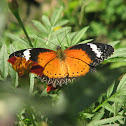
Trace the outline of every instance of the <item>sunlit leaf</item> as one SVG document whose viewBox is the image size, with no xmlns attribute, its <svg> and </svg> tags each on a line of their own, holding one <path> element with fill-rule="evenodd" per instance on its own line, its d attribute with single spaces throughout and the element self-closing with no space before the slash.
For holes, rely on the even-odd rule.
<svg viewBox="0 0 126 126">
<path fill-rule="evenodd" d="M 79 42 L 81 38 L 82 38 L 89 27 L 87 27 L 89 26 L 85 27 L 81 30 L 78 32 L 77 33 L 74 37 L 72 41 L 72 45 L 74 45 Z"/>
<path fill-rule="evenodd" d="M 70 21 L 68 20 L 61 20 L 63 21 L 57 22 L 58 23 L 54 26 L 57 27 L 62 26 L 68 23 Z"/>
<path fill-rule="evenodd" d="M 10 66 L 9 71 L 9 73 L 11 77 L 13 86 L 16 87 L 17 87 L 19 83 L 18 82 L 18 75 L 16 71 L 11 67 L 13 66 Z"/>
<path fill-rule="evenodd" d="M 93 118 L 92 120 L 96 120 L 95 121 L 99 120 L 103 117 L 104 113 L 104 108 L 102 108 Z"/>
<path fill-rule="evenodd" d="M 84 113 L 83 112 L 83 116 L 86 118 L 90 118 L 94 116 L 94 114 Z"/>
<path fill-rule="evenodd" d="M 28 43 L 24 40 L 19 37 L 19 36 L 11 34 L 12 33 L 6 33 L 7 36 L 11 38 L 11 39 L 15 41 L 19 44 L 22 44 L 26 46 L 26 47 L 30 47 Z"/>
<path fill-rule="evenodd" d="M 52 36 L 55 36 L 61 33 L 62 34 L 64 34 L 64 32 L 67 32 L 71 30 L 71 27 L 63 27 L 57 30 L 52 33 Z"/>
<path fill-rule="evenodd" d="M 1 49 L 0 52 L 0 68 L 1 74 L 4 79 L 7 77 L 8 73 L 8 64 L 7 59 L 8 61 L 8 55 L 7 48 L 5 44 L 3 44 Z"/>
<path fill-rule="evenodd" d="M 108 88 L 107 93 L 107 97 L 108 99 L 111 95 L 114 89 L 115 83 L 114 83 Z"/>
<path fill-rule="evenodd" d="M 120 49 L 116 49 L 113 54 L 110 58 L 117 58 L 122 57 L 126 57 L 126 48 L 118 48 Z"/>
<path fill-rule="evenodd" d="M 104 124 L 116 122 L 116 121 L 121 119 L 121 120 L 125 118 L 122 116 L 116 116 L 114 117 L 113 117 L 105 119 L 100 120 L 95 122 L 94 125 L 94 126 L 103 125 Z"/>
<path fill-rule="evenodd" d="M 43 26 L 39 21 L 33 20 L 34 25 L 42 32 L 45 33 L 47 33 L 47 31 L 45 27 L 44 28 L 44 24 Z"/>
<path fill-rule="evenodd" d="M 45 27 L 51 27 L 51 24 L 48 17 L 45 15 L 43 15 L 42 18 L 43 23 L 47 26 Z"/>
<path fill-rule="evenodd" d="M 115 41 L 113 42 L 109 42 L 108 44 L 114 47 L 116 45 L 121 41 Z"/>
<path fill-rule="evenodd" d="M 126 89 L 126 73 L 121 80 L 117 88 L 117 92 L 122 91 L 122 90 L 125 91 Z"/>
<path fill-rule="evenodd" d="M 103 117 L 104 113 L 104 108 L 102 108 L 92 119 L 92 121 L 86 126 L 94 126 L 95 122 L 98 121 Z"/>
<path fill-rule="evenodd" d="M 123 99 L 121 99 L 117 97 L 112 97 L 108 99 L 109 101 L 116 102 L 123 103 Z"/>
<path fill-rule="evenodd" d="M 53 13 L 52 17 L 51 18 L 51 22 L 52 26 L 54 26 L 59 18 L 63 9 L 62 5 L 60 8 L 56 9 Z"/>
<path fill-rule="evenodd" d="M 101 105 L 103 106 L 101 107 L 103 107 L 107 110 L 113 113 L 114 113 L 114 109 L 109 103 L 105 103 Z"/>
<path fill-rule="evenodd" d="M 34 77 L 35 75 L 31 73 L 29 76 L 30 76 L 30 84 L 29 93 L 32 94 L 34 87 Z"/>
<path fill-rule="evenodd" d="M 79 42 L 77 43 L 79 44 L 84 44 L 92 41 L 94 39 L 88 39 L 90 40 L 86 40 Z"/>
</svg>

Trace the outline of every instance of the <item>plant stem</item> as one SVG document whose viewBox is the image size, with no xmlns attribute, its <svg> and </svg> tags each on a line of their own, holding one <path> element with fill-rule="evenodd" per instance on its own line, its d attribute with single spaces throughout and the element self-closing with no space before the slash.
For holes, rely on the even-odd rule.
<svg viewBox="0 0 126 126">
<path fill-rule="evenodd" d="M 8 6 L 12 13 L 13 13 L 17 20 L 24 32 L 28 41 L 30 46 L 33 48 L 33 46 L 31 41 L 28 35 L 22 22 L 19 14 L 19 6 L 16 0 L 8 0 Z"/>
<path fill-rule="evenodd" d="M 30 46 L 33 48 L 33 46 L 30 39 L 28 35 L 22 22 L 20 18 L 19 13 L 16 13 L 15 16 L 19 23 L 25 34 Z"/>
<path fill-rule="evenodd" d="M 19 83 L 19 87 L 24 88 L 26 90 L 28 90 L 30 84 L 30 80 L 29 76 L 24 76 L 20 77 L 19 75 L 18 79 Z"/>
</svg>

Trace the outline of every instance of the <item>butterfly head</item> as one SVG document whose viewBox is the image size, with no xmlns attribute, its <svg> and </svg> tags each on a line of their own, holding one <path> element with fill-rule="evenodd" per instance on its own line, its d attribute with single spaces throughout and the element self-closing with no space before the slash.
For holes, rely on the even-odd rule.
<svg viewBox="0 0 126 126">
<path fill-rule="evenodd" d="M 58 46 L 56 48 L 57 52 L 59 50 L 61 50 L 61 48 L 62 47 Z"/>
<path fill-rule="evenodd" d="M 57 46 L 56 51 L 57 49 L 57 56 L 60 60 L 64 60 L 65 59 L 65 55 L 64 50 L 62 50 L 60 46 Z"/>
</svg>

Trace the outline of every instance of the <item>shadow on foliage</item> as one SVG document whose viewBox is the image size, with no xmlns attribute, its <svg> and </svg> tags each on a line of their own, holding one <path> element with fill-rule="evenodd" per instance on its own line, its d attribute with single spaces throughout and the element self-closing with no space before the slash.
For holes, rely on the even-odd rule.
<svg viewBox="0 0 126 126">
<path fill-rule="evenodd" d="M 96 101 L 101 94 L 102 93 L 106 92 L 106 90 L 113 82 L 115 80 L 121 75 L 124 69 L 123 67 L 121 72 L 121 69 L 105 70 L 104 70 L 100 72 L 99 71 L 93 74 L 90 73 L 76 81 L 72 84 L 67 84 L 69 85 L 62 87 L 64 88 L 60 91 L 58 95 L 56 94 L 57 99 L 55 101 L 51 95 L 56 95 L 54 94 L 42 94 L 42 96 L 33 94 L 29 95 L 29 92 L 24 89 L 17 88 L 12 88 L 10 82 L 10 78 L 5 81 L 0 81 L 0 87 L 1 85 L 0 92 L 0 97 L 5 100 L 5 99 L 9 100 L 7 107 L 9 109 L 13 107 L 15 111 L 15 114 L 17 114 L 17 110 L 19 110 L 21 106 L 25 106 L 23 105 L 31 106 L 35 109 L 34 110 L 45 116 L 49 118 L 50 121 L 52 121 L 51 125 L 60 126 L 71 126 L 78 125 L 77 122 L 78 122 L 77 117 L 78 113 L 87 108 L 94 102 Z M 16 108 L 15 106 L 16 103 Z"/>
<path fill-rule="evenodd" d="M 70 125 L 68 126 L 73 125 L 71 126 L 75 125 L 77 126 L 77 117 L 76 119 L 78 112 L 79 112 L 85 109 L 91 105 L 92 103 L 96 101 L 101 94 L 102 93 L 106 92 L 107 89 L 113 82 L 115 80 L 122 74 L 121 70 L 117 69 L 112 69 L 114 70 L 105 70 L 101 72 L 97 72 L 94 74 L 90 74 L 90 73 L 83 77 L 78 81 L 77 81 L 72 84 L 68 84 L 68 85 L 64 87 L 63 91 L 63 95 L 65 100 L 62 100 L 61 108 L 59 109 L 62 109 L 62 106 L 64 107 L 62 111 L 62 112 L 55 116 L 53 116 L 51 117 L 53 121 L 55 126 L 61 125 L 59 126 Z M 56 108 L 55 111 L 58 111 L 58 108 Z M 64 104 L 66 104 L 67 105 L 62 105 Z"/>
</svg>

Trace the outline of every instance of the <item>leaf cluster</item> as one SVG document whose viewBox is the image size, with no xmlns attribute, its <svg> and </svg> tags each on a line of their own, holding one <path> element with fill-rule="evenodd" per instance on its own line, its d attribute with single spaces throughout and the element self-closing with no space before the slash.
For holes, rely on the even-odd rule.
<svg viewBox="0 0 126 126">
<path fill-rule="evenodd" d="M 86 25 L 90 25 L 90 29 L 89 30 L 86 34 L 89 38 L 100 37 L 103 42 L 103 39 L 114 40 L 124 39 L 124 38 L 126 35 L 125 24 L 126 26 L 126 14 L 125 16 L 126 8 L 126 2 L 123 0 L 117 0 L 119 1 L 111 0 L 103 0 L 101 1 L 97 0 L 93 0 L 87 1 L 89 0 L 85 0 L 79 1 L 75 0 L 73 1 L 69 1 L 68 3 L 68 7 L 63 11 L 65 12 L 64 17 L 69 19 L 70 23 L 71 26 L 72 24 L 73 29 L 79 29 Z M 77 23 L 80 22 L 82 23 Z M 71 15 L 72 13 L 72 17 Z"/>
</svg>

